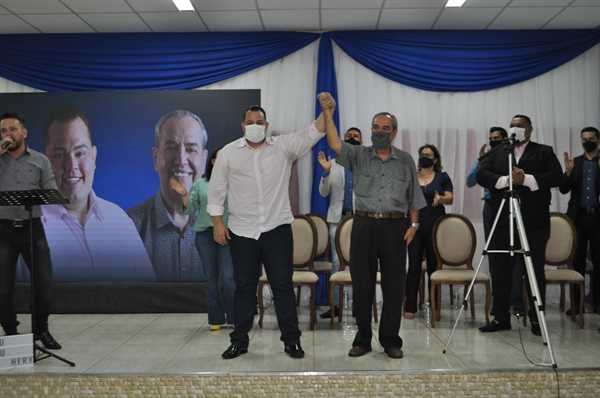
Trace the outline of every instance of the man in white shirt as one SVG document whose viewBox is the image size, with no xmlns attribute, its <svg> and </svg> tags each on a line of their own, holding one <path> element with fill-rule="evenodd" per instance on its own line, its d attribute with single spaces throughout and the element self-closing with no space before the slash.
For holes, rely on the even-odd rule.
<svg viewBox="0 0 600 398">
<path fill-rule="evenodd" d="M 222 149 L 214 167 L 208 191 L 208 213 L 213 217 L 215 242 L 223 245 L 229 240 L 234 268 L 236 287 L 234 302 L 235 329 L 230 335 L 231 346 L 221 355 L 226 359 L 231 359 L 247 353 L 249 342 L 248 334 L 253 325 L 256 301 L 256 292 L 262 264 L 265 268 L 275 301 L 277 319 L 286 353 L 293 358 L 304 358 L 304 352 L 301 347 L 295 296 L 292 280 L 293 268 L 293 238 L 290 224 L 293 220 L 288 191 L 292 163 L 306 152 L 319 140 L 325 136 L 322 114 L 310 127 L 295 133 L 268 138 L 266 134 L 268 126 L 264 109 L 256 105 L 245 110 L 241 126 L 245 136 L 229 144 Z M 230 215 L 227 228 L 222 222 L 225 197 L 228 201 Z M 333 111 L 335 102 L 327 92 L 318 96 L 328 101 Z"/>
</svg>

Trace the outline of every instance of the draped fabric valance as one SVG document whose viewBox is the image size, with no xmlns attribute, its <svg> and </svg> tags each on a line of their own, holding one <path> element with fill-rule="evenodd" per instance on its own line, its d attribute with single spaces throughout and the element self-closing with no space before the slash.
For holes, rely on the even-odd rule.
<svg viewBox="0 0 600 398">
<path fill-rule="evenodd" d="M 343 31 L 330 33 L 331 37 L 340 48 L 356 61 L 374 72 L 391 80 L 411 87 L 438 92 L 470 92 L 494 89 L 525 81 L 547 72 L 571 60 L 600 42 L 600 30 L 521 30 L 501 31 L 487 30 L 483 31 Z"/>
<path fill-rule="evenodd" d="M 0 35 L 0 77 L 45 91 L 68 91 L 193 89 L 239 75 L 284 57 L 304 47 L 321 36 L 314 33 L 282 32 L 261 32 L 257 33 L 196 33 L 72 34 Z"/>
</svg>

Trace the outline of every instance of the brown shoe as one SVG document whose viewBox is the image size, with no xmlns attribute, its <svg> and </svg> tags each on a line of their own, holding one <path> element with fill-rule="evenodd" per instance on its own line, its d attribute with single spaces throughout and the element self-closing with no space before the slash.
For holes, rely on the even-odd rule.
<svg viewBox="0 0 600 398">
<path fill-rule="evenodd" d="M 369 348 L 367 349 L 359 346 L 355 346 L 350 350 L 348 355 L 351 357 L 357 357 L 365 355 L 366 353 L 371 351 L 373 349 Z"/>
<path fill-rule="evenodd" d="M 391 348 L 387 348 L 383 351 L 389 356 L 387 357 L 398 359 L 403 357 L 403 351 L 398 347 L 389 347 Z"/>
</svg>

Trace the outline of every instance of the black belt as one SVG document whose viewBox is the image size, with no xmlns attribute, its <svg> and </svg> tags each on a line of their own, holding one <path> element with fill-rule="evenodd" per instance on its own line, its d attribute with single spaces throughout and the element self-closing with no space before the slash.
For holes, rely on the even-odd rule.
<svg viewBox="0 0 600 398">
<path fill-rule="evenodd" d="M 342 211 L 342 216 L 352 215 L 355 213 L 352 211 Z"/>
<path fill-rule="evenodd" d="M 579 210 L 580 212 L 591 213 L 595 213 L 599 211 L 598 208 L 599 207 L 580 207 Z"/>
<path fill-rule="evenodd" d="M 405 218 L 405 214 L 403 213 L 385 213 L 373 212 L 355 211 L 355 214 L 358 216 L 373 218 L 378 219 L 401 219 Z"/>
<path fill-rule="evenodd" d="M 17 228 L 24 227 L 27 220 L 23 219 L 0 219 L 0 223 L 6 226 L 15 227 Z"/>
</svg>

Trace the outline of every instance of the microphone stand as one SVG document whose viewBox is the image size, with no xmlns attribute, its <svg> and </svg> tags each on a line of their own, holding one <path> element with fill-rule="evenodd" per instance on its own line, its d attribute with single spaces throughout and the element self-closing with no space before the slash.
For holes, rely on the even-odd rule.
<svg viewBox="0 0 600 398">
<path fill-rule="evenodd" d="M 489 253 L 509 253 L 513 263 L 515 254 L 523 254 L 530 287 L 535 309 L 537 313 L 541 331 L 543 343 L 548 347 L 553 369 L 557 368 L 553 350 L 550 342 L 545 315 L 545 309 L 543 303 L 541 303 L 541 297 L 531 257 L 531 253 L 521 213 L 518 194 L 513 188 L 513 178 L 512 178 L 514 146 L 516 141 L 514 134 L 509 138 L 505 138 L 502 143 L 478 159 L 481 161 L 500 148 L 505 148 L 508 156 L 508 171 L 509 189 L 504 192 L 504 196 L 497 212 L 481 258 L 468 289 L 451 333 L 443 351 L 445 355 L 462 313 L 467 308 L 468 300 L 485 257 Z M 509 250 L 487 250 L 494 234 L 501 212 L 508 198 L 509 206 Z M 514 241 L 514 224 L 515 220 L 521 245 L 521 249 L 515 250 Z"/>
</svg>

